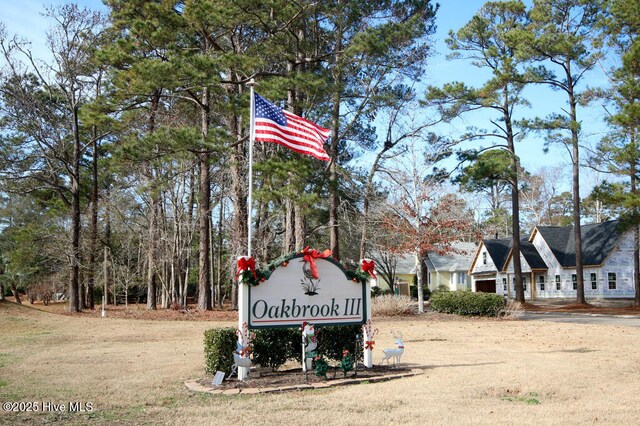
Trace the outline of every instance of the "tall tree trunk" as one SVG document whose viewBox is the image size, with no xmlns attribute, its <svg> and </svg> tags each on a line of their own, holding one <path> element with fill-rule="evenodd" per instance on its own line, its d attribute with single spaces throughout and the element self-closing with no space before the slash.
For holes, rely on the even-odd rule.
<svg viewBox="0 0 640 426">
<path fill-rule="evenodd" d="M 80 169 L 81 151 L 79 131 L 78 107 L 74 105 L 73 112 L 73 160 L 71 178 L 71 199 L 72 238 L 71 245 L 72 250 L 71 257 L 71 279 L 69 291 L 69 312 L 80 312 L 80 306 L 79 280 L 80 264 L 80 241 L 81 221 L 80 198 Z"/>
<path fill-rule="evenodd" d="M 340 133 L 340 112 L 341 94 L 342 76 L 341 71 L 343 27 L 339 22 L 336 29 L 335 66 L 333 78 L 334 86 L 335 91 L 333 95 L 332 120 L 331 143 L 329 147 L 329 155 L 331 159 L 329 169 L 329 217 L 330 247 L 333 258 L 340 260 L 338 209 L 338 160 L 339 152 L 338 148 Z"/>
<path fill-rule="evenodd" d="M 512 180 L 511 184 L 512 206 L 512 254 L 515 283 L 515 300 L 518 302 L 525 302 L 525 296 L 522 273 L 522 269 L 520 255 L 521 251 L 520 236 L 519 209 L 518 166 L 517 156 L 515 152 L 514 135 L 511 118 L 508 92 L 505 87 L 504 93 L 503 114 L 505 123 L 508 148 L 511 155 L 511 160 Z"/>
<path fill-rule="evenodd" d="M 200 186 L 198 214 L 199 222 L 199 274 L 198 297 L 198 309 L 203 310 L 211 310 L 210 273 L 209 248 L 210 204 L 210 170 L 209 166 L 210 158 L 210 154 L 206 147 L 206 143 L 208 138 L 209 116 L 209 88 L 203 88 L 201 125 L 203 148 L 205 150 L 198 155 L 199 161 Z"/>
<path fill-rule="evenodd" d="M 94 295 L 96 260 L 96 254 L 98 219 L 98 160 L 96 131 L 94 126 L 94 138 L 92 144 L 93 153 L 92 162 L 92 184 L 91 207 L 91 216 L 89 242 L 89 255 L 87 273 L 87 307 L 93 310 L 95 307 Z"/>
<path fill-rule="evenodd" d="M 156 185 L 153 166 L 148 163 L 148 178 L 151 195 L 150 202 L 149 235 L 147 259 L 147 309 L 152 310 L 157 310 L 157 268 L 156 263 L 158 215 L 160 204 L 160 192 Z M 155 133 L 155 122 L 160 100 L 160 91 L 156 90 L 152 96 L 151 109 L 149 119 L 149 134 Z"/>
<path fill-rule="evenodd" d="M 216 304 L 219 309 L 222 309 L 222 288 L 223 266 L 223 257 L 222 253 L 223 249 L 223 229 L 224 207 L 224 200 L 223 195 L 225 191 L 224 180 L 223 178 L 220 192 L 219 201 L 218 221 L 217 226 L 217 258 L 218 268 L 216 272 Z"/>
<path fill-rule="evenodd" d="M 297 202 L 294 207 L 295 233 L 295 251 L 300 251 L 305 247 L 306 225 L 306 219 L 303 213 L 303 208 Z"/>
<path fill-rule="evenodd" d="M 515 283 L 515 300 L 518 302 L 525 302 L 525 294 L 522 273 L 522 269 L 520 255 L 521 251 L 519 217 L 519 195 L 517 171 L 517 166 L 515 166 L 516 170 L 514 177 L 514 181 L 512 185 L 512 254 Z M 534 282 L 529 285 L 533 286 Z M 514 162 L 516 161 L 514 157 Z"/>
<path fill-rule="evenodd" d="M 424 271 L 423 264 L 424 254 L 418 248 L 414 254 L 415 258 L 416 275 L 418 298 L 418 312 L 423 314 L 424 310 L 424 277 L 423 273 Z"/>
<path fill-rule="evenodd" d="M 284 233 L 282 251 L 282 255 L 286 255 L 294 251 L 295 244 L 295 234 L 294 211 L 294 203 L 290 198 L 286 198 L 284 202 Z"/>
<path fill-rule="evenodd" d="M 148 236 L 147 271 L 147 309 L 152 310 L 157 310 L 157 267 L 156 263 L 158 215 L 159 205 L 160 201 L 158 200 L 159 196 L 156 189 L 152 188 L 150 211 Z"/>
<path fill-rule="evenodd" d="M 237 257 L 247 255 L 247 239 L 248 231 L 247 227 L 248 213 L 247 198 L 247 185 L 244 170 L 246 170 L 246 149 L 243 140 L 242 123 L 239 115 L 235 114 L 231 117 L 231 123 L 230 127 L 233 133 L 233 139 L 237 142 L 234 149 L 230 165 L 231 173 L 233 201 L 232 232 L 232 257 L 229 262 L 229 272 L 231 277 L 235 277 L 236 269 L 236 261 Z M 233 278 L 231 297 L 232 309 L 238 309 L 238 285 L 237 280 Z M 243 90 L 239 86 L 238 90 Z"/>
<path fill-rule="evenodd" d="M 104 197 L 105 201 L 104 205 L 105 207 L 104 230 L 104 242 L 103 265 L 104 283 L 103 281 L 104 289 L 104 296 L 105 304 L 109 303 L 108 302 L 108 288 L 109 280 L 107 260 L 108 255 L 111 248 L 111 230 L 110 209 L 108 201 L 110 197 L 110 188 L 108 185 L 105 190 L 105 194 Z"/>
<path fill-rule="evenodd" d="M 584 288 L 582 241 L 581 230 L 580 186 L 579 175 L 580 170 L 579 157 L 579 134 L 576 109 L 577 103 L 573 91 L 573 86 L 570 74 L 567 71 L 568 85 L 571 89 L 569 93 L 570 107 L 571 131 L 571 140 L 573 152 L 573 162 L 572 166 L 573 174 L 572 178 L 573 202 L 573 214 L 574 230 L 576 265 L 577 290 L 576 303 L 581 304 L 586 304 Z"/>
</svg>

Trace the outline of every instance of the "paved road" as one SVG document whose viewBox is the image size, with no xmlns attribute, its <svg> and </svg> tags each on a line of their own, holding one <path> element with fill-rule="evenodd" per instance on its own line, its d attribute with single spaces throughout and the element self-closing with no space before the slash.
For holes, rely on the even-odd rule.
<svg viewBox="0 0 640 426">
<path fill-rule="evenodd" d="M 640 316 L 588 314 L 576 313 L 564 313 L 560 312 L 556 313 L 534 313 L 528 312 L 521 319 L 528 320 L 536 320 L 568 323 L 589 324 L 602 324 L 632 327 L 640 327 Z"/>
</svg>

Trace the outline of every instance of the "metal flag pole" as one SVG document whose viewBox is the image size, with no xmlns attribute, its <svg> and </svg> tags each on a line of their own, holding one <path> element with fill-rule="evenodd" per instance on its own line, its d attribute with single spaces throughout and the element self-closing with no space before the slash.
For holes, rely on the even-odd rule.
<svg viewBox="0 0 640 426">
<path fill-rule="evenodd" d="M 253 148 L 255 136 L 255 107 L 254 90 L 255 82 L 253 78 L 247 84 L 250 89 L 250 124 L 249 147 L 249 183 L 247 203 L 248 219 L 248 233 L 247 254 L 250 258 L 252 254 L 252 201 L 253 179 L 252 173 L 253 153 Z"/>
<path fill-rule="evenodd" d="M 249 164 L 248 171 L 249 177 L 248 181 L 247 212 L 248 230 L 247 255 L 250 258 L 252 254 L 252 204 L 253 178 L 252 168 L 253 158 L 253 148 L 255 136 L 255 107 L 254 88 L 255 82 L 253 78 L 246 84 L 250 89 L 250 112 L 249 157 Z M 238 301 L 239 305 L 238 320 L 238 329 L 242 330 L 249 320 L 248 315 L 248 288 L 246 283 L 239 282 L 238 289 Z M 249 368 L 245 366 L 239 366 L 237 370 L 238 376 L 238 380 L 243 380 L 247 378 L 249 374 Z"/>
</svg>

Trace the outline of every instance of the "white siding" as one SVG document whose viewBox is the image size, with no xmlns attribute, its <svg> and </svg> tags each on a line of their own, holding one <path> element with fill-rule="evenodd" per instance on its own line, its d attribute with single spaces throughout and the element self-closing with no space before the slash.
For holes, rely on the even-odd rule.
<svg viewBox="0 0 640 426">
<path fill-rule="evenodd" d="M 484 244 L 483 243 L 479 252 L 472 270 L 472 274 L 484 273 L 488 273 L 495 272 L 497 269 Z M 484 263 L 484 259 L 486 259 L 486 263 Z"/>
<path fill-rule="evenodd" d="M 602 266 L 584 267 L 584 281 L 585 297 L 590 298 L 614 298 L 633 297 L 635 293 L 633 278 L 633 239 L 631 233 L 626 233 L 616 247 L 604 262 Z M 572 275 L 576 273 L 575 267 L 563 269 L 539 233 L 535 234 L 533 244 L 549 267 L 545 277 L 545 291 L 540 290 L 538 274 L 535 275 L 537 298 L 575 298 L 578 292 L 573 289 Z M 608 276 L 609 271 L 616 274 L 616 289 L 609 289 Z M 596 289 L 592 288 L 591 274 L 596 273 Z M 555 275 L 560 275 L 560 290 L 556 289 Z"/>
<path fill-rule="evenodd" d="M 549 271 L 554 270 L 559 270 L 561 267 L 558 261 L 553 253 L 547 244 L 544 240 L 539 232 L 537 232 L 532 243 L 546 264 L 549 269 Z"/>
<path fill-rule="evenodd" d="M 522 254 L 520 256 L 521 268 L 521 272 L 524 273 L 530 273 L 531 269 L 528 263 Z M 510 274 L 512 274 L 514 270 L 513 261 L 513 256 L 511 256 L 507 265 L 506 271 Z"/>
</svg>

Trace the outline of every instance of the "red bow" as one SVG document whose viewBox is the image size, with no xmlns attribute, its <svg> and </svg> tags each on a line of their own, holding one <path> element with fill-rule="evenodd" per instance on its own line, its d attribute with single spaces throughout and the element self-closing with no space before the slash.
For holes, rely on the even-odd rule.
<svg viewBox="0 0 640 426">
<path fill-rule="evenodd" d="M 243 256 L 238 259 L 237 264 L 237 275 L 239 276 L 242 272 L 246 270 L 250 270 L 253 274 L 254 278 L 257 279 L 257 276 L 255 270 L 255 262 L 253 258 L 252 257 L 248 257 L 248 258 Z"/>
<path fill-rule="evenodd" d="M 365 345 L 364 349 L 366 350 L 368 349 L 373 350 L 374 348 L 375 341 L 369 340 L 371 341 L 365 341 Z"/>
<path fill-rule="evenodd" d="M 373 260 L 367 261 L 366 259 L 362 259 L 361 264 L 362 271 L 368 273 L 371 277 L 376 278 L 374 271 L 375 265 Z"/>
<path fill-rule="evenodd" d="M 310 266 L 310 270 L 311 274 L 314 279 L 318 279 L 319 277 L 317 267 L 315 263 L 315 259 L 322 258 L 326 258 L 331 256 L 332 252 L 328 249 L 321 253 L 316 249 L 309 250 L 309 245 L 302 250 L 304 256 L 303 258 L 304 262 L 308 262 Z"/>
</svg>

